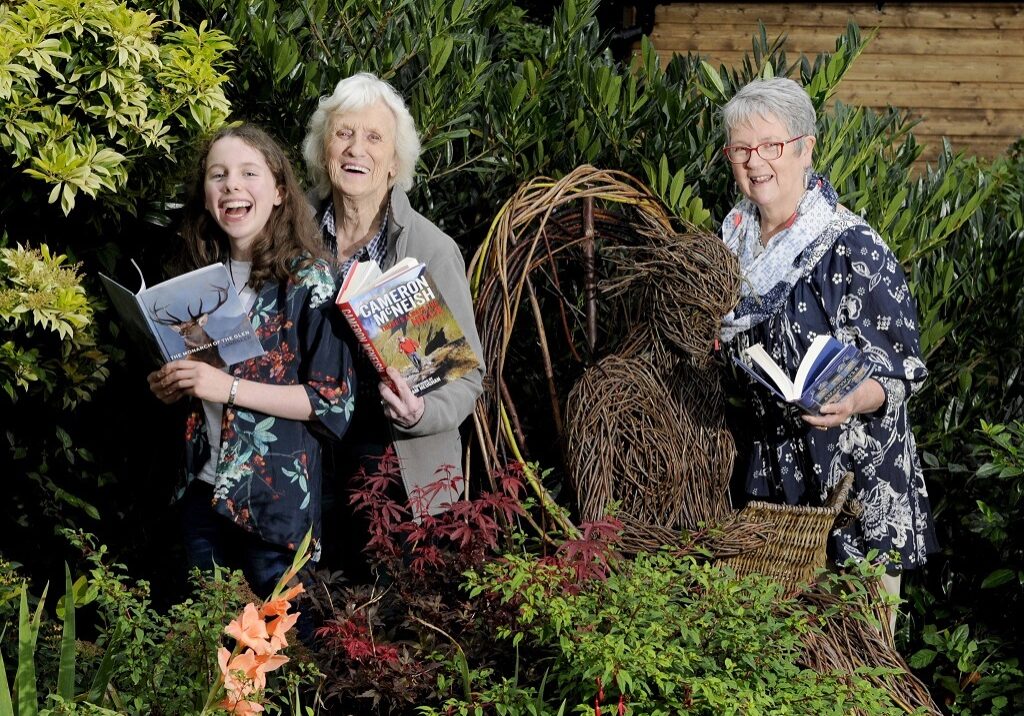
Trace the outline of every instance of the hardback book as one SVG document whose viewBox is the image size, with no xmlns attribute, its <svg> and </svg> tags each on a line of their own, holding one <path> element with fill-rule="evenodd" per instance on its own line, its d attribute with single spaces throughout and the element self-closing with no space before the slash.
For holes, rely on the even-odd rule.
<svg viewBox="0 0 1024 716">
<path fill-rule="evenodd" d="M 800 363 L 795 377 L 791 380 L 759 342 L 742 351 L 750 364 L 737 356 L 734 361 L 758 382 L 766 387 L 783 401 L 794 404 L 808 412 L 818 414 L 823 405 L 839 401 L 854 390 L 873 373 L 874 365 L 856 346 L 843 343 L 830 335 L 820 335 L 814 339 Z"/>
<path fill-rule="evenodd" d="M 347 273 L 337 295 L 336 303 L 383 381 L 396 390 L 386 373 L 386 366 L 395 367 L 406 380 L 414 394 L 423 395 L 468 373 L 479 365 L 477 357 L 423 263 L 408 256 L 383 273 L 375 261 L 354 262 Z"/>
<path fill-rule="evenodd" d="M 159 364 L 181 359 L 201 361 L 222 368 L 264 353 L 225 265 L 217 263 L 172 278 L 148 288 L 141 271 L 133 261 L 141 280 L 141 288 L 134 293 L 101 272 L 100 278 L 129 335 Z"/>
</svg>

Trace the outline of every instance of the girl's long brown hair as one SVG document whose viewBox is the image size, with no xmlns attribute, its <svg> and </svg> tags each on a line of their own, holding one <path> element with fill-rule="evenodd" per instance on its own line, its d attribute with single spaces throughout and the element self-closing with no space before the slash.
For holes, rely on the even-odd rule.
<svg viewBox="0 0 1024 716">
<path fill-rule="evenodd" d="M 274 207 L 263 231 L 253 242 L 251 248 L 252 267 L 248 284 L 256 290 L 271 277 L 285 283 L 316 258 L 326 257 L 313 212 L 297 181 L 290 161 L 279 145 L 267 132 L 252 123 L 221 128 L 204 145 L 193 187 L 185 204 L 180 233 L 184 241 L 180 262 L 182 268 L 187 271 L 227 260 L 230 255 L 230 244 L 227 236 L 205 208 L 205 183 L 206 161 L 210 149 L 216 141 L 226 137 L 236 137 L 260 153 L 266 162 L 283 196 L 282 204 Z"/>
</svg>

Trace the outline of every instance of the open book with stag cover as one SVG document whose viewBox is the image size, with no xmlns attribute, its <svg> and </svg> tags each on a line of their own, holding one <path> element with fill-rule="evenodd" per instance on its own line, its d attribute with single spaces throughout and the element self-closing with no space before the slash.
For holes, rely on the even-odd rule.
<svg viewBox="0 0 1024 716">
<path fill-rule="evenodd" d="M 158 364 L 181 359 L 197 360 L 222 368 L 264 353 L 225 265 L 217 263 L 175 277 L 148 288 L 141 271 L 133 261 L 142 282 L 139 292 L 133 293 L 116 281 L 100 273 L 100 277 L 127 331 Z"/>
<path fill-rule="evenodd" d="M 812 342 L 800 363 L 795 377 L 791 380 L 759 342 L 743 350 L 743 354 L 750 362 L 749 366 L 739 355 L 733 360 L 752 377 L 767 388 L 783 401 L 795 404 L 807 412 L 818 414 L 823 405 L 841 400 L 872 375 L 874 364 L 856 346 L 843 343 L 829 335 L 819 335 Z"/>
<path fill-rule="evenodd" d="M 425 265 L 408 256 L 383 273 L 375 261 L 354 262 L 348 271 L 335 301 L 383 381 L 394 388 L 386 374 L 386 366 L 393 366 L 402 374 L 414 394 L 422 395 L 464 375 L 479 365 L 478 359 L 438 288 L 428 274 Z"/>
</svg>

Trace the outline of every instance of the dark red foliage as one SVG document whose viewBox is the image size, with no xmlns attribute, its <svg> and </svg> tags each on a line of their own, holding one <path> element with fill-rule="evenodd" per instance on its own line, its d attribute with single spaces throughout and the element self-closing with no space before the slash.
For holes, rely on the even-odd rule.
<svg viewBox="0 0 1024 716">
<path fill-rule="evenodd" d="M 560 565 L 570 567 L 574 570 L 578 584 L 592 580 L 604 580 L 608 576 L 611 562 L 620 557 L 615 548 L 622 530 L 622 523 L 614 518 L 606 518 L 599 521 L 584 523 L 581 527 L 582 534 L 578 539 L 568 540 L 561 545 L 556 552 L 555 559 Z"/>
<path fill-rule="evenodd" d="M 494 648 L 497 628 L 515 627 L 518 606 L 514 601 L 504 604 L 496 594 L 483 593 L 471 598 L 461 587 L 464 573 L 501 557 L 502 545 L 511 545 L 508 532 L 525 513 L 521 503 L 525 481 L 521 466 L 510 466 L 496 477 L 497 490 L 456 502 L 441 514 L 414 519 L 410 506 L 433 496 L 425 493 L 413 495 L 409 503 L 399 504 L 393 496 L 402 493 L 397 457 L 391 450 L 381 460 L 377 474 L 358 474 L 351 504 L 368 518 L 370 537 L 366 552 L 378 578 L 374 585 L 343 585 L 331 594 L 324 626 L 317 633 L 320 647 L 318 663 L 326 675 L 324 694 L 330 702 L 343 703 L 347 714 L 411 713 L 414 704 L 439 703 L 450 694 L 437 692 L 437 654 L 452 657 L 460 649 L 474 668 L 489 667 L 512 674 L 524 664 L 543 663 L 549 654 L 530 654 L 525 642 L 516 650 Z M 594 580 L 604 580 L 617 557 L 616 546 L 622 525 L 612 518 L 582 525 L 580 537 L 563 543 L 554 554 L 539 561 L 557 566 L 564 579 L 551 579 L 550 571 L 537 571 L 546 589 L 578 591 Z M 463 478 L 445 467 L 437 489 L 459 484 Z"/>
<path fill-rule="evenodd" d="M 398 663 L 398 650 L 391 644 L 376 644 L 372 639 L 368 629 L 364 623 L 359 623 L 358 617 L 353 619 L 343 620 L 335 620 L 317 630 L 316 634 L 323 642 L 326 647 L 342 652 L 348 660 L 359 662 L 367 662 L 374 659 L 391 664 Z"/>
<path fill-rule="evenodd" d="M 329 701 L 343 703 L 347 714 L 412 713 L 412 704 L 439 703 L 449 694 L 436 693 L 438 663 L 430 655 L 456 653 L 456 642 L 475 666 L 489 664 L 505 667 L 501 660 L 515 659 L 503 651 L 494 652 L 495 627 L 514 622 L 513 610 L 488 593 L 470 599 L 461 588 L 464 572 L 497 557 L 509 529 L 524 512 L 519 500 L 525 492 L 521 468 L 509 468 L 497 477 L 498 493 L 483 493 L 471 500 L 460 500 L 441 514 L 414 520 L 411 505 L 398 503 L 393 496 L 402 492 L 397 459 L 391 450 L 381 460 L 377 474 L 358 474 L 351 504 L 369 519 L 369 541 L 365 551 L 379 579 L 372 585 L 328 585 L 330 598 L 319 602 L 325 613 L 325 626 L 318 630 L 318 663 L 326 675 L 324 693 Z M 441 487 L 457 484 L 462 478 L 448 468 L 439 473 Z M 431 494 L 413 494 L 410 504 L 430 498 Z"/>
</svg>

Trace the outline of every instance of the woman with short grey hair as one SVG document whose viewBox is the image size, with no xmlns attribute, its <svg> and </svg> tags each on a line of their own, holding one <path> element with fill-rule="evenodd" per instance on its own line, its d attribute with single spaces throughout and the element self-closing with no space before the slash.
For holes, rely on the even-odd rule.
<svg viewBox="0 0 1024 716">
<path fill-rule="evenodd" d="M 463 256 L 453 240 L 410 206 L 406 192 L 412 185 L 420 144 L 411 114 L 400 94 L 388 83 L 366 72 L 340 80 L 331 96 L 322 97 L 312 117 L 303 146 L 318 221 L 325 245 L 334 253 L 341 277 L 356 260 L 374 259 L 384 271 L 408 256 L 423 262 L 479 359 L 482 351 L 476 327 Z M 361 350 L 356 370 L 360 386 L 353 423 L 337 455 L 336 473 L 342 485 L 361 468 L 371 475 L 380 471 L 379 459 L 390 446 L 396 453 L 407 494 L 430 498 L 415 507 L 415 514 L 436 513 L 458 498 L 465 486 L 458 467 L 463 460 L 458 426 L 469 416 L 482 389 L 483 367 L 479 367 L 421 397 L 413 394 L 403 376 L 393 368 L 387 369 L 398 390 L 394 391 L 382 381 Z"/>
<path fill-rule="evenodd" d="M 855 474 L 854 495 L 864 508 L 860 518 L 834 530 L 830 555 L 839 566 L 874 550 L 887 567 L 886 590 L 898 594 L 901 570 L 919 568 L 937 547 L 928 498 L 906 403 L 928 375 L 919 348 L 917 312 L 898 261 L 880 237 L 864 220 L 841 205 L 832 184 L 813 169 L 817 115 L 805 90 L 790 78 L 755 80 L 741 88 L 722 110 L 727 140 L 723 151 L 743 198 L 722 222 L 722 238 L 738 258 L 743 278 L 739 303 L 724 319 L 720 337 L 726 358 L 746 361 L 744 350 L 757 342 L 792 377 L 816 336 L 829 335 L 864 352 L 873 364 L 873 376 L 839 401 L 821 406 L 819 414 L 808 413 L 778 399 L 767 389 L 741 372 L 734 383 L 747 403 L 733 427 L 743 457 L 736 466 L 747 498 L 819 505 L 849 470 Z"/>
</svg>

